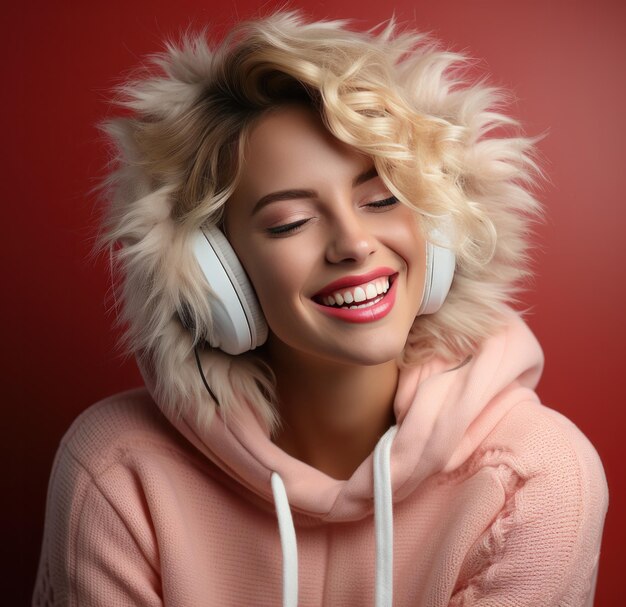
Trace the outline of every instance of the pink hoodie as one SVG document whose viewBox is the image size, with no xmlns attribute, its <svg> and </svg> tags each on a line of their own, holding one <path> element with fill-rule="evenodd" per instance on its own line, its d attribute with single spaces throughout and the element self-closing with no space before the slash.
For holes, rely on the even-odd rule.
<svg viewBox="0 0 626 607">
<path fill-rule="evenodd" d="M 208 429 L 199 428 L 189 419 L 165 419 L 145 389 L 115 395 L 85 411 L 66 434 L 56 458 L 50 484 L 45 535 L 33 605 L 258 606 L 477 606 L 592 606 L 607 495 L 604 473 L 595 450 L 577 428 L 562 415 L 541 405 L 534 391 L 544 362 L 539 344 L 522 320 L 513 312 L 507 329 L 487 340 L 471 360 L 454 368 L 440 359 L 402 372 L 394 406 L 397 421 L 348 481 L 336 480 L 293 458 L 273 444 L 251 410 L 227 427 L 218 415 Z"/>
</svg>

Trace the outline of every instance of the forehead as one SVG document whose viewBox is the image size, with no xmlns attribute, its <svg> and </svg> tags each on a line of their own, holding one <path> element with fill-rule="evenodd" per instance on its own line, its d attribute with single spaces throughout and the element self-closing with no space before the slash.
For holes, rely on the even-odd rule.
<svg viewBox="0 0 626 607">
<path fill-rule="evenodd" d="M 315 181 L 316 177 L 335 178 L 342 178 L 349 173 L 352 180 L 354 171 L 358 172 L 373 163 L 370 158 L 336 139 L 325 127 L 319 114 L 306 106 L 293 105 L 279 108 L 262 116 L 252 128 L 245 144 L 243 163 L 238 190 L 253 190 L 256 195 L 259 189 L 291 187 L 309 187 L 306 182 Z"/>
</svg>

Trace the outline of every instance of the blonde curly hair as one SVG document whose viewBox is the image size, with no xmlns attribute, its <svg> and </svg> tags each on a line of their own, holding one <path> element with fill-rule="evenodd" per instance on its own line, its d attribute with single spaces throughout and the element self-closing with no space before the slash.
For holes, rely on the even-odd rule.
<svg viewBox="0 0 626 607">
<path fill-rule="evenodd" d="M 503 324 L 503 310 L 515 297 L 522 279 L 529 275 L 529 225 L 540 216 L 540 206 L 530 191 L 539 171 L 533 159 L 534 140 L 521 135 L 516 122 L 499 112 L 504 98 L 496 88 L 464 80 L 467 58 L 442 49 L 424 35 L 411 31 L 399 32 L 394 21 L 370 31 L 351 31 L 346 21 L 306 21 L 299 12 L 279 12 L 262 19 L 239 23 L 219 44 L 209 44 L 206 33 L 184 36 L 179 44 L 172 43 L 120 89 L 117 101 L 131 114 L 108 121 L 103 127 L 116 148 L 114 168 L 103 184 L 107 204 L 99 246 L 110 250 L 121 304 L 119 320 L 126 326 L 123 343 L 153 378 L 155 395 L 162 408 L 186 414 L 191 411 L 200 423 L 209 423 L 215 406 L 206 392 L 194 362 L 194 347 L 212 334 L 211 291 L 193 257 L 189 238 L 200 226 L 220 223 L 224 206 L 236 187 L 244 165 L 243 149 L 252 126 L 264 112 L 288 103 L 304 103 L 318 111 L 328 130 L 338 139 L 369 155 L 389 190 L 421 215 L 427 234 L 445 216 L 453 228 L 457 267 L 450 293 L 438 313 L 416 318 L 406 344 L 401 365 L 421 364 L 435 355 L 456 362 L 464 359 Z M 235 413 L 245 399 L 252 404 L 271 434 L 279 425 L 271 371 L 254 352 L 234 357 L 208 348 L 202 352 L 202 365 L 224 415 Z M 181 313 L 188 318 L 192 331 L 181 325 Z"/>
</svg>

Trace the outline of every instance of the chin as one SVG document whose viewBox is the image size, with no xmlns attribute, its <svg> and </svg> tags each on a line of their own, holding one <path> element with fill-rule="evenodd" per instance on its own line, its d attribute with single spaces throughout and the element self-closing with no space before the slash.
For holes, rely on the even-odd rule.
<svg viewBox="0 0 626 607">
<path fill-rule="evenodd" d="M 378 343 L 359 346 L 359 343 L 352 343 L 350 348 L 344 348 L 338 347 L 325 355 L 335 361 L 349 365 L 368 366 L 373 366 L 385 364 L 400 358 L 404 349 L 404 343 L 388 344 L 382 344 Z"/>
<path fill-rule="evenodd" d="M 293 324 L 280 327 L 282 331 L 275 331 L 278 327 L 270 325 L 270 336 L 268 341 L 272 344 L 271 348 L 276 353 L 281 352 L 283 356 L 287 355 L 294 362 L 299 360 L 303 363 L 307 359 L 316 360 L 321 363 L 324 361 L 352 366 L 376 366 L 400 359 L 404 351 L 408 330 L 395 323 L 366 334 L 363 325 L 352 325 L 353 331 L 319 331 L 317 327 L 303 330 L 301 324 L 299 330 L 294 329 Z"/>
</svg>

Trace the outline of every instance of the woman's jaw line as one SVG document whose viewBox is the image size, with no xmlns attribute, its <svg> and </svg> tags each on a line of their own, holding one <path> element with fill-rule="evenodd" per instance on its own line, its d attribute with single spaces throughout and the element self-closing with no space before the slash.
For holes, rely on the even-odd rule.
<svg viewBox="0 0 626 607">
<path fill-rule="evenodd" d="M 271 331 L 268 340 L 264 345 L 265 355 L 270 366 L 275 371 L 281 369 L 287 372 L 287 377 L 293 377 L 305 369 L 305 376 L 311 374 L 316 375 L 321 374 L 325 377 L 331 377 L 356 374 L 367 373 L 366 369 L 382 368 L 390 365 L 399 369 L 401 353 L 381 359 L 375 356 L 369 360 L 364 359 L 362 350 L 356 357 L 346 356 L 347 353 L 333 347 L 331 351 L 321 351 L 302 349 L 285 342 Z"/>
</svg>

